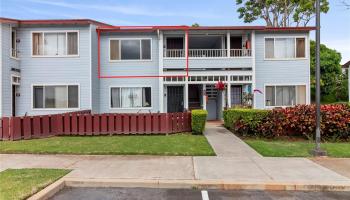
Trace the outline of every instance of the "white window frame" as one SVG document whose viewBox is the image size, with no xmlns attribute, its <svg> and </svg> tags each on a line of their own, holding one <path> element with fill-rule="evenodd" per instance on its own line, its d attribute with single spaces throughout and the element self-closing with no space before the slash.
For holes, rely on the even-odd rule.
<svg viewBox="0 0 350 200">
<path fill-rule="evenodd" d="M 304 83 L 286 84 L 278 84 L 272 83 L 274 84 L 264 84 L 264 108 L 267 108 L 272 109 L 277 107 L 281 108 L 292 107 L 298 104 L 286 106 L 266 106 L 266 87 L 270 86 L 274 86 L 275 88 L 275 102 L 276 100 L 276 86 L 295 86 L 297 91 L 297 86 L 305 86 L 306 91 L 305 98 L 305 103 L 306 105 L 309 104 L 309 98 L 308 85 Z M 296 100 L 298 99 L 298 95 L 296 90 Z"/>
<path fill-rule="evenodd" d="M 305 36 L 267 36 L 265 37 L 264 38 L 264 60 L 272 61 L 285 60 L 304 60 L 309 58 L 308 52 L 310 51 L 306 50 L 309 48 L 307 42 L 308 42 L 308 38 Z M 274 43 L 274 55 L 275 53 L 276 48 L 275 45 L 275 39 L 287 39 L 290 38 L 294 38 L 294 53 L 295 57 L 293 58 L 266 58 L 266 39 L 273 39 Z M 296 39 L 299 38 L 304 38 L 305 42 L 305 47 L 304 45 L 305 51 L 305 57 L 296 57 L 297 52 L 297 48 Z"/>
<path fill-rule="evenodd" d="M 118 85 L 114 86 L 110 86 L 109 89 L 109 99 L 108 101 L 109 105 L 109 109 L 114 110 L 130 110 L 128 109 L 137 110 L 149 110 L 153 109 L 153 105 L 154 101 L 153 96 L 153 90 L 152 86 L 148 85 L 144 85 L 130 86 L 123 86 Z M 151 88 L 151 106 L 149 107 L 116 107 L 112 107 L 111 98 L 111 89 L 114 88 L 120 88 L 120 93 L 122 88 Z M 121 106 L 121 97 L 120 99 L 120 106 Z"/>
<path fill-rule="evenodd" d="M 12 74 L 11 77 L 11 85 L 20 85 L 21 80 L 21 76 L 20 75 L 16 75 Z M 18 83 L 14 82 L 13 81 L 14 78 L 16 78 L 20 81 Z"/>
<path fill-rule="evenodd" d="M 79 57 L 80 55 L 80 35 L 79 30 L 54 30 L 50 31 L 31 31 L 31 56 L 34 58 L 57 58 L 64 57 L 62 58 L 71 57 Z M 44 43 L 45 39 L 45 33 L 65 33 L 66 37 L 66 55 L 56 55 L 58 56 L 52 55 L 33 55 L 33 34 L 36 33 L 40 33 L 44 35 L 42 35 L 43 51 L 44 54 L 45 47 Z M 77 33 L 77 44 L 78 42 L 77 54 L 75 55 L 68 55 L 68 33 Z"/>
<path fill-rule="evenodd" d="M 152 61 L 153 58 L 152 53 L 153 55 L 152 41 L 153 43 L 152 38 L 109 38 L 108 43 L 108 54 L 109 62 L 148 62 Z M 121 41 L 123 41 L 124 40 L 138 40 L 140 43 L 140 59 L 129 59 L 125 60 L 121 59 Z M 119 60 L 111 60 L 110 49 L 111 51 L 111 43 L 112 39 L 114 41 L 119 41 Z M 141 41 L 144 40 L 150 40 L 150 59 L 141 59 L 142 57 L 142 46 Z"/>
<path fill-rule="evenodd" d="M 55 83 L 53 84 L 32 84 L 31 87 L 31 100 L 32 110 L 37 111 L 48 111 L 52 110 L 55 111 L 76 110 L 80 110 L 80 84 L 76 83 Z M 78 86 L 78 107 L 76 108 L 68 108 L 68 100 L 67 103 L 67 108 L 34 108 L 34 87 L 36 86 L 40 86 L 44 87 L 47 86 L 66 86 L 67 88 L 67 99 L 68 97 L 68 86 Z M 45 105 L 45 88 L 43 91 L 44 103 Z"/>
<path fill-rule="evenodd" d="M 13 28 L 15 27 L 11 27 L 11 41 L 10 54 L 10 58 L 18 60 L 16 59 L 18 59 L 17 50 L 17 30 Z M 15 45 L 15 49 L 12 49 L 12 32 L 14 32 Z M 16 51 L 15 56 L 16 54 L 15 58 L 13 55 L 12 57 L 12 51 L 14 50 Z"/>
</svg>

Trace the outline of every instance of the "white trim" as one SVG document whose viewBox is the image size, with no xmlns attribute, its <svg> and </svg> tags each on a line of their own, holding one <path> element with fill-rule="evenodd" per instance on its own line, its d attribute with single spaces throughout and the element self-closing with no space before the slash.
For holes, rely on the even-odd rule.
<svg viewBox="0 0 350 200">
<path fill-rule="evenodd" d="M 80 110 L 81 99 L 79 98 L 81 97 L 80 92 L 80 84 L 78 83 L 48 83 L 50 84 L 34 83 L 36 84 L 31 84 L 31 107 L 33 111 L 52 111 L 71 110 Z M 49 86 L 66 86 L 67 88 L 67 99 L 68 97 L 68 86 L 78 86 L 78 107 L 76 108 L 68 108 L 68 98 L 67 101 L 67 108 L 34 108 L 34 87 L 36 86 L 44 86 L 42 87 Z M 45 102 L 45 90 L 44 88 L 43 94 L 44 102 Z M 45 103 L 43 104 L 45 105 Z"/>
<path fill-rule="evenodd" d="M 265 83 L 264 86 L 263 91 L 264 99 L 263 97 L 263 102 L 264 108 L 268 108 L 269 109 L 279 107 L 285 108 L 286 107 L 292 107 L 296 105 L 297 105 L 295 101 L 295 105 L 281 106 L 266 106 L 266 87 L 269 86 L 295 86 L 296 92 L 296 101 L 298 97 L 297 94 L 297 88 L 296 86 L 305 86 L 305 98 L 306 104 L 310 104 L 308 102 L 308 93 L 307 88 L 308 90 L 307 83 Z M 276 87 L 275 89 L 275 102 L 276 100 Z"/>
<path fill-rule="evenodd" d="M 163 57 L 164 49 L 163 51 L 164 36 L 162 31 L 158 30 L 158 49 L 159 47 L 158 55 L 158 59 L 159 65 L 158 70 L 159 76 L 162 76 L 164 72 L 163 69 L 164 65 L 163 61 Z M 164 91 L 163 78 L 159 78 L 159 86 L 158 84 L 159 90 L 159 94 L 158 92 L 159 98 L 158 97 L 159 101 L 158 105 L 159 107 L 158 109 L 160 113 L 164 112 Z"/>
<path fill-rule="evenodd" d="M 14 27 L 11 27 L 11 32 L 10 30 L 11 36 L 11 43 L 10 54 L 10 58 L 17 60 L 20 60 L 18 59 L 17 50 L 17 31 L 18 30 L 14 29 Z M 12 32 L 16 33 L 15 34 L 14 38 L 15 40 L 15 49 L 12 49 Z M 16 57 L 13 57 L 12 55 L 12 51 L 15 50 L 16 52 Z"/>
<path fill-rule="evenodd" d="M 76 57 L 80 57 L 80 34 L 79 30 L 46 30 L 42 31 L 31 31 L 31 43 L 30 41 L 31 49 L 31 57 L 34 58 L 67 58 Z M 33 34 L 35 33 L 42 33 L 43 35 L 42 34 L 43 54 L 44 54 L 45 42 L 45 38 L 44 40 L 45 33 L 65 33 L 66 35 L 66 55 L 57 55 L 59 56 L 49 55 L 33 55 Z M 78 41 L 77 47 L 77 51 L 78 51 L 76 55 L 68 55 L 67 36 L 68 33 L 72 33 L 70 32 L 76 32 L 77 34 L 77 43 Z"/>
<path fill-rule="evenodd" d="M 197 60 L 216 59 L 214 60 L 221 59 L 231 59 L 229 60 L 236 59 L 250 59 L 253 57 L 251 56 L 246 56 L 234 57 L 230 57 L 225 56 L 221 57 L 189 57 L 189 60 Z M 164 57 L 164 60 L 184 60 L 187 58 L 183 57 L 175 57 L 177 58 L 171 57 Z"/>
<path fill-rule="evenodd" d="M 130 86 L 122 85 L 112 85 L 110 86 L 109 87 L 109 101 L 108 99 L 109 109 L 112 110 L 129 110 L 127 109 L 134 110 L 138 110 L 136 109 L 143 110 L 149 110 L 153 109 L 154 98 L 153 97 L 153 89 L 151 85 L 134 85 Z M 111 105 L 111 89 L 114 88 L 120 88 L 120 91 L 119 91 L 121 94 L 121 89 L 124 88 L 151 88 L 151 106 L 149 107 L 113 107 Z M 121 106 L 121 98 L 120 99 L 120 106 Z M 119 96 L 121 97 L 121 95 Z"/>
<path fill-rule="evenodd" d="M 282 61 L 299 60 L 305 60 L 309 59 L 309 54 L 306 52 L 308 52 L 307 47 L 307 41 L 308 37 L 304 35 L 282 36 L 274 36 L 270 35 L 272 36 L 264 36 L 264 41 L 263 39 L 264 46 L 263 51 L 264 57 L 262 58 L 266 61 Z M 281 39 L 286 38 L 284 39 L 290 38 L 294 38 L 294 58 L 266 58 L 266 39 L 273 39 L 274 43 L 274 54 L 276 49 L 275 46 L 275 39 L 277 38 Z M 304 38 L 305 42 L 305 47 L 304 45 L 305 51 L 305 57 L 296 57 L 296 39 L 299 38 Z"/>
<path fill-rule="evenodd" d="M 152 53 L 153 55 L 152 45 L 153 41 L 152 38 L 146 37 L 148 38 L 117 38 L 111 37 L 113 38 L 108 38 L 108 58 L 109 62 L 113 63 L 124 62 L 151 62 L 153 58 Z M 140 59 L 126 59 L 126 60 L 121 59 L 121 41 L 123 41 L 124 40 L 138 40 L 140 44 Z M 111 60 L 110 53 L 110 42 L 113 40 L 119 41 L 119 60 Z M 150 59 L 142 59 L 142 40 L 150 40 Z"/>
<path fill-rule="evenodd" d="M 307 100 L 307 104 L 310 104 L 311 102 L 311 71 L 310 69 L 311 61 L 309 58 L 308 65 L 308 70 L 307 68 L 309 78 L 307 88 L 306 86 Z M 309 34 L 311 33 L 308 33 L 307 36 L 307 43 L 305 44 L 306 46 L 306 51 L 309 56 L 310 54 L 310 36 Z M 349 96 L 350 98 L 350 95 Z"/>
<path fill-rule="evenodd" d="M 89 73 L 90 79 L 90 85 L 89 83 L 90 89 L 90 96 L 89 94 L 90 100 L 90 110 L 93 111 L 92 102 L 92 95 L 93 91 L 92 86 L 92 57 L 93 59 L 92 52 L 92 26 L 90 23 L 89 39 L 90 37 L 89 42 L 90 42 L 89 45 L 90 58 L 89 59 L 90 69 Z"/>
<path fill-rule="evenodd" d="M 258 88 L 256 88 L 256 62 L 255 51 L 256 47 L 255 43 L 256 43 L 255 31 L 252 31 L 251 36 L 251 47 L 252 65 L 252 91 L 251 91 L 253 95 L 253 108 L 256 108 L 257 97 L 255 92 L 253 91 Z"/>
</svg>

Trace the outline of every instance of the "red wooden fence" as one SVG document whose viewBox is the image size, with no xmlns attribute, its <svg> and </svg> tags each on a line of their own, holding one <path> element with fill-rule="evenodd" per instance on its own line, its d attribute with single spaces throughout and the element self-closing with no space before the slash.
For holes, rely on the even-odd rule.
<svg viewBox="0 0 350 200">
<path fill-rule="evenodd" d="M 129 114 L 92 114 L 84 112 L 82 113 L 70 113 L 50 115 L 17 117 L 4 117 L 0 119 L 0 140 L 16 140 L 48 137 L 56 135 L 78 135 L 82 136 L 99 135 L 138 134 L 164 134 L 191 131 L 191 114 L 187 112 L 181 113 L 161 113 Z"/>
</svg>

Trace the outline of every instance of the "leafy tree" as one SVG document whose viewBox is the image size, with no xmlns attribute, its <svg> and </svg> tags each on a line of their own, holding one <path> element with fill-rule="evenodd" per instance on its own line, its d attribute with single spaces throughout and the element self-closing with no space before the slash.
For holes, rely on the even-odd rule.
<svg viewBox="0 0 350 200">
<path fill-rule="evenodd" d="M 194 27 L 198 27 L 201 26 L 197 23 L 195 23 L 190 26 Z"/>
<path fill-rule="evenodd" d="M 329 48 L 321 43 L 320 50 L 320 59 L 321 81 L 320 79 L 321 85 L 321 96 L 324 101 L 330 102 L 339 100 L 336 95 L 337 89 L 342 84 L 339 84 L 342 80 L 341 59 L 341 54 L 335 50 Z M 310 41 L 310 55 L 311 85 L 312 97 L 314 100 L 315 88 L 315 49 L 315 45 L 316 45 L 315 41 Z"/>
<path fill-rule="evenodd" d="M 265 20 L 267 26 L 280 27 L 287 27 L 293 25 L 294 22 L 296 26 L 306 26 L 311 19 L 315 17 L 315 4 L 316 0 L 236 0 L 236 5 L 242 5 L 238 9 L 240 19 L 243 18 L 245 23 L 250 23 L 258 19 L 262 19 Z M 322 13 L 327 13 L 329 9 L 329 4 L 328 0 L 320 0 L 321 4 L 320 8 Z"/>
</svg>

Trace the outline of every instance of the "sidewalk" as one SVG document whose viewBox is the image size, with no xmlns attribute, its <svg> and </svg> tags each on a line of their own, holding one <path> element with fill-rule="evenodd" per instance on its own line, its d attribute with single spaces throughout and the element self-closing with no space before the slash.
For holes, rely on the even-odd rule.
<svg viewBox="0 0 350 200">
<path fill-rule="evenodd" d="M 287 183 L 321 185 L 345 185 L 350 186 L 350 179 L 333 171 L 315 163 L 305 158 L 274 158 L 262 157 L 242 141 L 222 127 L 216 125 L 208 124 L 205 134 L 218 156 L 206 157 L 161 156 L 98 156 L 76 155 L 48 155 L 0 154 L 0 171 L 9 168 L 57 168 L 72 169 L 74 170 L 65 177 L 80 179 L 117 179 L 140 180 L 161 180 L 184 181 L 198 180 L 199 181 L 224 181 L 244 183 L 267 183 L 278 184 Z"/>
</svg>

